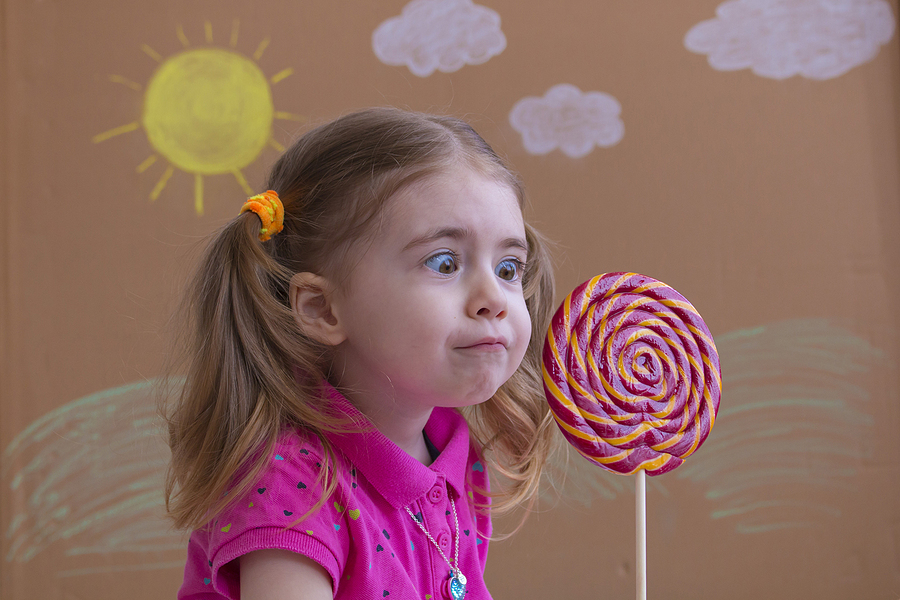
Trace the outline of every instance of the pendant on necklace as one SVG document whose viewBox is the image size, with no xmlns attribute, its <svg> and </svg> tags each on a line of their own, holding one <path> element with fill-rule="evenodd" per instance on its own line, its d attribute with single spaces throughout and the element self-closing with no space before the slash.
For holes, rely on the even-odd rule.
<svg viewBox="0 0 900 600">
<path fill-rule="evenodd" d="M 450 595 L 453 600 L 463 600 L 466 594 L 466 578 L 458 569 L 455 573 L 451 569 L 449 584 Z"/>
</svg>

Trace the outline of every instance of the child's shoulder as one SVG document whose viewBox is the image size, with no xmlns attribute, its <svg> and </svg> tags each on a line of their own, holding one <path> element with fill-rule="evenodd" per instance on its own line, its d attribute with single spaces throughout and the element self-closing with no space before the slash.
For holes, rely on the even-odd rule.
<svg viewBox="0 0 900 600">
<path fill-rule="evenodd" d="M 287 454 L 297 458 L 314 456 L 320 459 L 325 453 L 322 442 L 318 435 L 304 428 L 296 427 L 284 427 L 278 437 L 274 446 L 274 451 L 283 456 Z"/>
<path fill-rule="evenodd" d="M 284 428 L 278 438 L 270 454 L 264 458 L 265 464 L 262 477 L 269 480 L 277 480 L 279 475 L 288 476 L 291 481 L 299 475 L 318 477 L 323 464 L 328 464 L 327 453 L 319 436 L 301 428 Z"/>
<path fill-rule="evenodd" d="M 257 475 L 243 485 L 240 493 L 233 489 L 228 495 L 233 497 L 229 505 L 217 518 L 239 521 L 247 520 L 247 527 L 276 523 L 280 527 L 284 527 L 317 504 L 323 493 L 323 468 L 334 473 L 335 465 L 327 459 L 328 454 L 318 436 L 299 428 L 285 428 L 279 435 L 271 451 L 260 457 L 261 468 Z"/>
<path fill-rule="evenodd" d="M 329 453 L 325 451 L 323 444 L 318 436 L 302 428 L 292 428 L 284 427 L 270 450 L 261 451 L 239 471 L 233 479 L 235 485 L 227 492 L 230 497 L 238 487 L 242 490 L 241 496 L 247 495 L 253 498 L 255 494 L 272 493 L 280 495 L 294 493 L 299 489 L 321 492 L 320 485 L 323 465 L 328 465 L 330 470 L 335 467 L 328 459 Z M 246 478 L 247 472 L 251 467 L 257 469 L 251 479 Z"/>
</svg>

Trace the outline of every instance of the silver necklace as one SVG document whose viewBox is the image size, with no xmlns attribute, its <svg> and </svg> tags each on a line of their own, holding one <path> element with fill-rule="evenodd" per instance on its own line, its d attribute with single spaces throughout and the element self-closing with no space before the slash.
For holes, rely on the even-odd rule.
<svg viewBox="0 0 900 600">
<path fill-rule="evenodd" d="M 404 507 L 407 512 L 437 549 L 440 554 L 450 567 L 450 594 L 453 600 L 462 600 L 466 594 L 466 578 L 459 568 L 459 529 L 458 520 L 453 499 L 450 497 L 448 489 L 448 498 L 450 501 L 452 513 L 454 517 L 455 531 L 455 539 L 454 560 L 452 563 L 443 552 L 439 545 L 425 527 L 422 521 L 419 521 L 408 507 Z"/>
</svg>

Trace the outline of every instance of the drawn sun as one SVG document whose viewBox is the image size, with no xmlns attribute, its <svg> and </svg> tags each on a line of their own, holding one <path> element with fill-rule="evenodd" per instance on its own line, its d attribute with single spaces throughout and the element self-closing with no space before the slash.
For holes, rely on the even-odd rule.
<svg viewBox="0 0 900 600">
<path fill-rule="evenodd" d="M 185 50 L 165 59 L 145 43 L 141 50 L 160 64 L 145 86 L 117 75 L 110 76 L 110 80 L 144 93 L 141 119 L 95 135 L 91 140 L 96 143 L 142 128 L 155 152 L 136 167 L 138 174 L 146 171 L 162 157 L 169 163 L 150 194 L 150 201 L 158 199 L 176 168 L 195 176 L 195 209 L 198 215 L 203 215 L 203 176 L 232 174 L 248 196 L 253 194 L 241 170 L 255 161 L 267 144 L 280 152 L 285 149 L 272 137 L 273 119 L 304 121 L 304 117 L 274 109 L 270 87 L 290 76 L 294 69 L 287 68 L 267 78 L 257 64 L 270 41 L 267 37 L 259 44 L 251 59 L 237 51 L 239 21 L 234 19 L 228 48 L 212 46 L 213 32 L 211 22 L 204 23 L 206 46 L 193 48 L 180 24 L 177 28 L 177 36 Z"/>
</svg>

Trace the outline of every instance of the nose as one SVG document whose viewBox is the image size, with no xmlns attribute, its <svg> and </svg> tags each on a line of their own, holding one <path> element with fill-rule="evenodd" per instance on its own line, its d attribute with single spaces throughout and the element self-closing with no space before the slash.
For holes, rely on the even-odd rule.
<svg viewBox="0 0 900 600">
<path fill-rule="evenodd" d="M 491 269 L 486 269 L 474 274 L 469 295 L 467 309 L 468 316 L 472 318 L 505 318 L 507 314 L 508 304 L 506 292 L 501 288 L 501 283 Z"/>
</svg>

